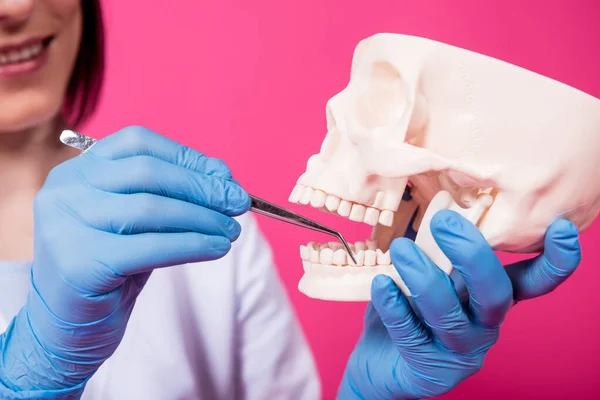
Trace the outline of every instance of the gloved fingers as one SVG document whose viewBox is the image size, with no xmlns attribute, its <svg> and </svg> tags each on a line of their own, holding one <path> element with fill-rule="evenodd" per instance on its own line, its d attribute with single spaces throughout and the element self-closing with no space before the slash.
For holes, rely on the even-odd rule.
<svg viewBox="0 0 600 400">
<path fill-rule="evenodd" d="M 388 333 L 401 355 L 405 358 L 415 357 L 415 350 L 432 342 L 428 334 L 424 326 L 414 313 L 410 305 L 393 280 L 389 277 L 385 275 L 378 275 L 372 280 L 371 293 L 372 303 Z M 366 324 L 371 320 L 367 319 Z"/>
<path fill-rule="evenodd" d="M 149 272 L 155 269 L 169 267 L 183 264 L 201 262 L 219 259 L 226 255 L 232 246 L 230 240 L 221 236 L 213 236 L 192 232 L 182 233 L 144 233 L 135 235 L 121 236 L 107 243 L 103 247 L 102 262 L 111 268 L 114 273 L 120 276 L 129 276 Z M 123 259 L 122 254 L 122 248 L 139 249 L 139 252 L 132 252 L 133 256 Z"/>
<path fill-rule="evenodd" d="M 86 233 L 86 240 L 78 244 L 75 238 L 62 249 L 52 250 L 62 256 L 61 262 L 53 270 L 43 267 L 36 269 L 36 282 L 42 282 L 45 289 L 54 288 L 55 295 L 43 294 L 54 307 L 61 307 L 67 311 L 71 305 L 63 303 L 73 299 L 72 295 L 67 297 L 65 284 L 70 288 L 82 289 L 83 304 L 88 308 L 81 311 L 82 315 L 77 314 L 77 318 L 83 318 L 90 314 L 113 307 L 121 296 L 113 291 L 123 284 L 129 276 L 150 272 L 156 269 L 190 263 L 214 260 L 225 256 L 231 248 L 231 240 L 222 236 L 213 236 L 195 232 L 153 233 L 143 233 L 132 235 L 117 235 L 95 230 L 92 235 Z M 81 256 L 76 253 L 86 253 L 86 265 L 81 265 Z M 79 247 L 75 253 L 70 247 Z M 37 279 L 38 271 L 41 279 Z M 125 252 L 128 257 L 122 257 Z M 99 242 L 103 246 L 96 246 Z M 71 234 L 70 237 L 77 238 Z"/>
<path fill-rule="evenodd" d="M 247 193 L 240 185 L 230 181 L 200 173 L 148 156 L 137 156 L 103 163 L 99 166 L 94 163 L 83 166 L 81 173 L 86 183 L 100 190 L 119 194 L 148 193 L 168 197 L 196 204 L 230 216 L 240 215 L 250 209 L 250 199 Z"/>
<path fill-rule="evenodd" d="M 195 232 L 213 236 L 221 236 L 232 241 L 236 240 L 241 232 L 241 226 L 235 219 L 205 207 L 172 198 L 145 193 L 136 193 L 128 195 L 123 195 L 103 192 L 87 191 L 88 200 L 82 199 L 71 204 L 71 208 L 90 226 L 98 230 L 122 235 L 126 235 L 153 232 L 161 233 L 178 232 Z M 102 207 L 96 205 L 101 201 Z"/>
<path fill-rule="evenodd" d="M 126 278 L 115 274 L 107 265 L 96 265 L 92 262 L 84 267 L 81 263 L 71 258 L 67 258 L 58 268 L 39 267 L 34 263 L 32 267 L 31 278 L 32 293 L 37 295 L 38 299 L 44 306 L 30 302 L 31 313 L 34 309 L 43 315 L 49 308 L 57 318 L 68 323 L 79 324 L 85 324 L 103 318 L 113 312 L 120 305 L 122 294 L 119 288 Z"/>
<path fill-rule="evenodd" d="M 123 250 L 135 255 L 149 250 L 145 249 L 127 248 L 132 244 L 120 239 L 113 234 L 101 231 L 82 232 L 81 226 L 71 225 L 61 226 L 61 234 L 72 240 L 63 240 L 52 246 L 50 257 L 61 261 L 52 266 L 47 264 L 39 265 L 34 261 L 31 270 L 31 284 L 33 289 L 45 303 L 44 307 L 51 310 L 53 314 L 68 323 L 83 324 L 98 320 L 110 314 L 118 307 L 122 306 L 123 288 L 128 277 L 120 272 L 121 268 L 115 268 L 106 261 L 108 256 L 112 260 L 119 258 L 121 263 L 128 261 L 123 259 Z M 141 290 L 149 275 L 140 274 L 130 278 L 129 290 Z M 98 243 L 108 244 L 114 254 L 108 254 L 105 246 L 98 246 Z M 86 254 L 84 262 L 80 254 Z M 79 240 L 82 236 L 86 240 Z"/>
<path fill-rule="evenodd" d="M 471 328 L 471 323 L 459 300 L 448 276 L 431 262 L 429 258 L 422 252 L 414 242 L 404 238 L 393 240 L 390 249 L 392 262 L 411 293 L 412 299 L 419 311 L 424 321 L 441 344 L 447 348 L 459 352 L 464 352 L 468 351 L 470 344 L 465 342 Z"/>
<path fill-rule="evenodd" d="M 138 156 L 150 156 L 196 172 L 231 180 L 232 175 L 228 166 L 221 160 L 209 157 L 199 152 L 143 127 L 132 126 L 123 129 L 102 139 L 89 149 L 87 153 L 113 160 Z"/>
<path fill-rule="evenodd" d="M 512 282 L 515 300 L 519 301 L 534 298 L 551 292 L 566 280 L 575 271 L 581 260 L 581 250 L 578 238 L 578 229 L 569 221 L 561 219 L 554 222 L 549 228 L 545 236 L 543 253 L 533 259 L 521 261 L 506 267 L 507 272 Z"/>
<path fill-rule="evenodd" d="M 435 214 L 431 221 L 431 231 L 433 236 L 440 248 L 463 277 L 469 293 L 469 306 L 475 319 L 483 325 L 493 327 L 499 325 L 512 305 L 513 294 L 510 280 L 504 268 L 494 252 L 476 226 L 454 211 L 444 210 Z"/>
</svg>

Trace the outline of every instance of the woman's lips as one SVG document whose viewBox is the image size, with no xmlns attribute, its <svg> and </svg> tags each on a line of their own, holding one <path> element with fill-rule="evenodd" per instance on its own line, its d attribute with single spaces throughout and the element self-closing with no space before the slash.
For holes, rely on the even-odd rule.
<svg viewBox="0 0 600 400">
<path fill-rule="evenodd" d="M 48 47 L 53 38 L 51 37 L 33 39 L 14 45 L 4 46 L 0 46 L 0 78 L 6 78 L 34 72 L 41 68 L 47 60 Z"/>
</svg>

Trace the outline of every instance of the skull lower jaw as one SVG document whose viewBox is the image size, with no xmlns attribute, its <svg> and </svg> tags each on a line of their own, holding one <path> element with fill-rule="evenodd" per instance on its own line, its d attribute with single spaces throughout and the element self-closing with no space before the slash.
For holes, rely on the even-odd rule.
<svg viewBox="0 0 600 400">
<path fill-rule="evenodd" d="M 371 301 L 371 281 L 378 275 L 386 275 L 393 279 L 403 292 L 408 290 L 395 269 L 393 265 L 380 265 L 376 266 L 355 268 L 349 267 L 348 268 L 328 265 L 316 264 L 307 261 L 303 261 L 304 271 L 305 272 L 298 285 L 299 291 L 309 297 L 321 300 L 355 302 Z"/>
</svg>

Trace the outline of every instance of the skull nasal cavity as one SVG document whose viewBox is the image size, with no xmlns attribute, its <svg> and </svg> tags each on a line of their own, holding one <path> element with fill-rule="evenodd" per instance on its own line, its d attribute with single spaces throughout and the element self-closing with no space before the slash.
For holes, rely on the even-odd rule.
<svg viewBox="0 0 600 400">
<path fill-rule="evenodd" d="M 358 122 L 366 128 L 373 128 L 390 126 L 397 122 L 401 117 L 407 104 L 405 85 L 399 72 L 394 66 L 386 62 L 377 62 L 372 65 L 369 76 L 367 78 L 366 89 L 358 98 L 356 114 L 358 118 Z"/>
</svg>

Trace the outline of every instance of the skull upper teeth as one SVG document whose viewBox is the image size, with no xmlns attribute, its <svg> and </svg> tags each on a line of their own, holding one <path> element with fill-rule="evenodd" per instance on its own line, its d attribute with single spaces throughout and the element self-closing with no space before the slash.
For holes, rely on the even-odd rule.
<svg viewBox="0 0 600 400">
<path fill-rule="evenodd" d="M 289 198 L 289 202 L 305 205 L 309 204 L 314 207 L 337 214 L 356 222 L 363 222 L 372 226 L 379 224 L 386 226 L 391 226 L 394 218 L 394 211 L 383 209 L 384 199 L 384 194 L 379 191 L 372 205 L 354 203 L 326 193 L 322 191 L 308 186 L 296 185 L 293 190 Z"/>
<path fill-rule="evenodd" d="M 39 56 L 42 52 L 43 48 L 43 44 L 40 42 L 18 48 L 0 52 L 0 65 L 14 64 L 19 63 L 33 59 Z"/>
</svg>

